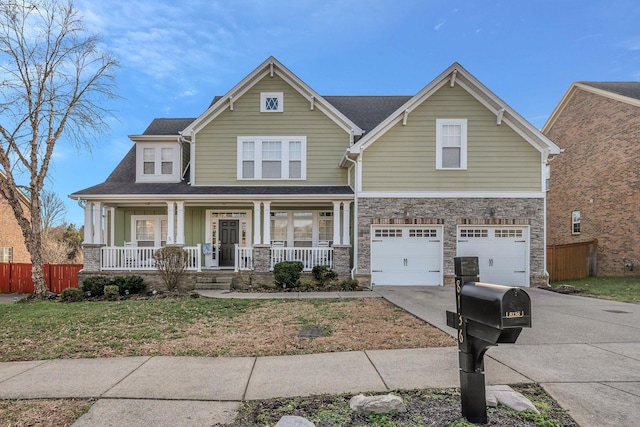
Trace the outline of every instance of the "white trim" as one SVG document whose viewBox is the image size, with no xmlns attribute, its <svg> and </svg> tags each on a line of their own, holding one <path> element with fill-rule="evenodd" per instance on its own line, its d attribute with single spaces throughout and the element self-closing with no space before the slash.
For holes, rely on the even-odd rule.
<svg viewBox="0 0 640 427">
<path fill-rule="evenodd" d="M 307 157 L 307 136 L 237 136 L 237 179 L 240 181 L 302 181 L 306 180 Z M 267 141 L 276 141 L 281 142 L 281 178 L 262 178 L 262 144 Z M 300 178 L 290 178 L 289 164 L 290 165 L 289 150 L 291 142 L 300 142 L 301 148 L 301 174 Z M 254 178 L 243 178 L 243 142 L 254 142 L 254 157 L 252 160 L 254 163 Z"/>
<path fill-rule="evenodd" d="M 443 86 L 451 81 L 451 75 L 456 72 L 455 84 L 459 85 L 497 116 L 499 109 L 505 109 L 502 120 L 519 133 L 530 144 L 540 151 L 548 149 L 550 154 L 560 154 L 560 148 L 510 107 L 458 63 L 454 62 L 453 64 L 377 126 L 371 130 L 352 147 L 351 152 L 356 153 L 360 152 L 376 141 L 380 135 L 384 134 L 393 126 L 401 121 L 406 111 L 410 113 Z M 509 116 L 513 118 L 513 121 L 507 120 Z M 480 96 L 478 92 L 482 93 L 485 96 Z M 465 78 L 469 84 L 464 83 Z"/>
<path fill-rule="evenodd" d="M 182 154 L 179 143 L 157 142 L 152 143 L 140 142 L 136 142 L 136 183 L 164 182 L 173 183 L 180 182 L 181 176 Z M 172 148 L 172 174 L 162 174 L 162 148 Z M 144 149 L 154 149 L 154 174 L 144 174 Z"/>
<path fill-rule="evenodd" d="M 434 198 L 438 199 L 451 198 L 532 198 L 530 199 L 545 198 L 546 194 L 545 192 L 515 192 L 511 193 L 507 192 L 358 192 L 358 198 L 389 198 L 393 199 L 406 198 Z"/>
<path fill-rule="evenodd" d="M 289 70 L 281 64 L 278 60 L 272 56 L 267 59 L 231 89 L 214 104 L 212 105 L 194 121 L 185 128 L 184 134 L 197 133 L 226 109 L 229 104 L 231 95 L 236 100 L 249 90 L 263 78 L 270 75 L 272 73 L 280 77 L 310 102 L 312 97 L 314 97 L 314 108 L 317 108 L 325 114 L 340 127 L 348 133 L 354 132 L 356 135 L 360 135 L 364 132 L 357 125 L 329 103 L 321 96 Z"/>
<path fill-rule="evenodd" d="M 130 241 L 134 243 L 137 247 L 138 241 L 136 237 L 136 220 L 154 220 L 154 247 L 161 247 L 162 245 L 163 237 L 165 238 L 166 243 L 166 236 L 163 236 L 162 237 L 162 228 L 161 224 L 162 220 L 166 220 L 168 225 L 168 215 L 131 215 L 131 227 L 130 225 L 131 233 L 131 237 Z"/>
<path fill-rule="evenodd" d="M 436 170 L 467 170 L 467 118 L 452 118 L 450 119 L 436 119 Z M 442 165 L 443 157 L 443 149 L 445 148 L 443 144 L 443 133 L 442 128 L 447 125 L 460 126 L 461 135 L 460 136 L 460 159 L 459 157 L 460 167 L 445 167 Z"/>
<path fill-rule="evenodd" d="M 193 195 L 185 194 L 175 195 L 161 194 L 147 195 L 143 194 L 91 195 L 85 195 L 77 196 L 82 200 L 91 200 L 100 201 L 106 203 L 127 203 L 143 201 L 157 203 L 157 206 L 166 206 L 166 201 L 179 199 L 188 202 L 209 203 L 213 199 L 217 200 L 242 202 L 268 198 L 270 202 L 287 201 L 308 201 L 312 202 L 322 200 L 343 200 L 354 201 L 354 195 L 318 194 L 277 194 L 270 196 L 260 192 L 243 195 L 233 194 L 197 194 Z M 283 186 L 283 190 L 286 190 L 286 186 Z M 227 186 L 226 187 L 232 188 L 235 186 Z M 309 186 L 321 188 L 318 186 Z"/>
<path fill-rule="evenodd" d="M 284 111 L 284 92 L 260 92 L 260 113 L 280 113 Z M 267 109 L 266 102 L 267 98 L 277 98 L 277 109 Z"/>
</svg>

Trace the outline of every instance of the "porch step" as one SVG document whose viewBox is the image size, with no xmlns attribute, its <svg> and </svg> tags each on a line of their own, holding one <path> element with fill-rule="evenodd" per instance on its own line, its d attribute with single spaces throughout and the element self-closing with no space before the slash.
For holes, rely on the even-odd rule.
<svg viewBox="0 0 640 427">
<path fill-rule="evenodd" d="M 233 276 L 204 276 L 196 278 L 195 290 L 230 290 L 233 279 Z"/>
<path fill-rule="evenodd" d="M 231 282 L 227 283 L 218 283 L 215 282 L 211 283 L 196 283 L 195 288 L 195 290 L 225 290 L 229 291 L 231 288 Z"/>
</svg>

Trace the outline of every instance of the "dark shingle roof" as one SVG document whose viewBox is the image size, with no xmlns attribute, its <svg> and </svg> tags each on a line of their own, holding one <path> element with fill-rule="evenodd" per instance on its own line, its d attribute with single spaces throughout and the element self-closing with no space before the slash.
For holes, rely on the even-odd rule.
<svg viewBox="0 0 640 427">
<path fill-rule="evenodd" d="M 193 118 L 155 118 L 150 124 L 144 132 L 143 135 L 178 135 L 178 133 L 184 129 L 196 119 Z"/>
<path fill-rule="evenodd" d="M 213 195 L 259 196 L 264 195 L 353 195 L 353 190 L 347 186 L 194 186 L 188 185 L 185 180 L 178 183 L 136 183 L 136 150 L 134 145 L 110 175 L 105 182 L 74 193 L 70 196 L 74 197 L 87 195 Z"/>
<path fill-rule="evenodd" d="M 208 194 L 215 195 L 236 195 L 240 196 L 259 195 L 347 195 L 354 194 L 350 186 L 192 186 L 183 181 L 179 183 L 136 183 L 136 151 L 134 145 L 105 181 L 99 184 L 74 193 L 70 196 L 95 195 L 200 195 Z M 411 96 L 329 96 L 324 98 L 363 130 L 370 131 L 411 98 Z M 193 118 L 155 118 L 142 135 L 177 135 L 196 119 Z M 213 102 L 217 101 L 220 97 L 216 97 Z"/>
<path fill-rule="evenodd" d="M 324 96 L 325 99 L 362 129 L 368 132 L 384 120 L 412 97 L 410 96 Z"/>
<path fill-rule="evenodd" d="M 580 82 L 580 83 L 599 89 L 631 98 L 638 99 L 640 100 L 640 82 Z"/>
</svg>

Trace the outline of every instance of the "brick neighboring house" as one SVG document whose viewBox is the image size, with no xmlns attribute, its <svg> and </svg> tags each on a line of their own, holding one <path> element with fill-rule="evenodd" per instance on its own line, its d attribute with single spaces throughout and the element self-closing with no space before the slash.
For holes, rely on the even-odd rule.
<svg viewBox="0 0 640 427">
<path fill-rule="evenodd" d="M 605 276 L 640 275 L 640 82 L 578 82 L 571 85 L 543 128 L 542 132 L 559 145 L 565 152 L 550 163 L 550 188 L 547 195 L 547 244 L 565 244 L 598 240 L 596 275 Z"/>
<path fill-rule="evenodd" d="M 0 196 L 0 262 L 30 263 L 30 256 L 27 250 L 22 232 L 19 225 L 16 220 L 13 211 L 8 202 L 4 197 Z M 25 204 L 29 203 L 27 197 L 23 195 Z M 5 177 L 0 171 L 0 178 Z"/>
</svg>

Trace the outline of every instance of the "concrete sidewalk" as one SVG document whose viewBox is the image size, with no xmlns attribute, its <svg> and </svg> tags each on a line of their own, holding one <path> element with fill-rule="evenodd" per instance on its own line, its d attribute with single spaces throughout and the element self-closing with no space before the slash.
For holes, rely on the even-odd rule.
<svg viewBox="0 0 640 427">
<path fill-rule="evenodd" d="M 516 371 L 531 381 L 540 383 L 551 396 L 582 426 L 625 426 L 638 425 L 640 416 L 640 305 L 621 303 L 577 296 L 563 295 L 540 289 L 526 289 L 532 300 L 532 328 L 523 330 L 516 344 L 503 344 L 488 350 L 484 361 L 494 360 Z M 453 330 L 446 325 L 445 310 L 455 311 L 454 289 L 417 287 L 406 288 L 376 287 L 376 291 L 388 300 L 438 328 L 453 334 Z M 491 365 L 487 364 L 486 373 L 488 378 L 493 375 Z"/>
<path fill-rule="evenodd" d="M 198 426 L 232 422 L 240 401 L 330 393 L 385 392 L 389 390 L 438 387 L 459 387 L 457 347 L 427 349 L 378 350 L 294 356 L 229 358 L 151 357 L 63 360 L 0 363 L 0 399 L 81 398 L 100 399 L 73 426 Z M 524 329 L 516 344 L 490 348 L 485 358 L 486 385 L 538 382 L 583 426 L 635 426 L 640 415 L 640 306 L 558 294 L 538 289 L 526 289 L 532 299 L 533 329 Z M 455 310 L 454 290 L 450 287 L 376 287 L 374 292 L 315 294 L 304 293 L 260 294 L 236 294 L 219 291 L 203 291 L 204 296 L 224 298 L 252 298 L 383 297 L 429 323 L 453 335 L 454 331 L 446 325 L 445 310 Z"/>
<path fill-rule="evenodd" d="M 383 392 L 399 388 L 459 387 L 457 348 L 450 348 L 361 351 L 293 356 L 210 358 L 186 357 L 141 357 L 14 362 L 0 363 L 0 399 L 87 398 L 99 399 L 89 412 L 78 420 L 73 426 L 193 426 L 232 422 L 240 401 L 331 393 Z M 529 382 L 526 378 L 499 362 L 490 359 L 486 367 L 492 373 L 487 376 L 487 384 L 507 384 Z"/>
</svg>

